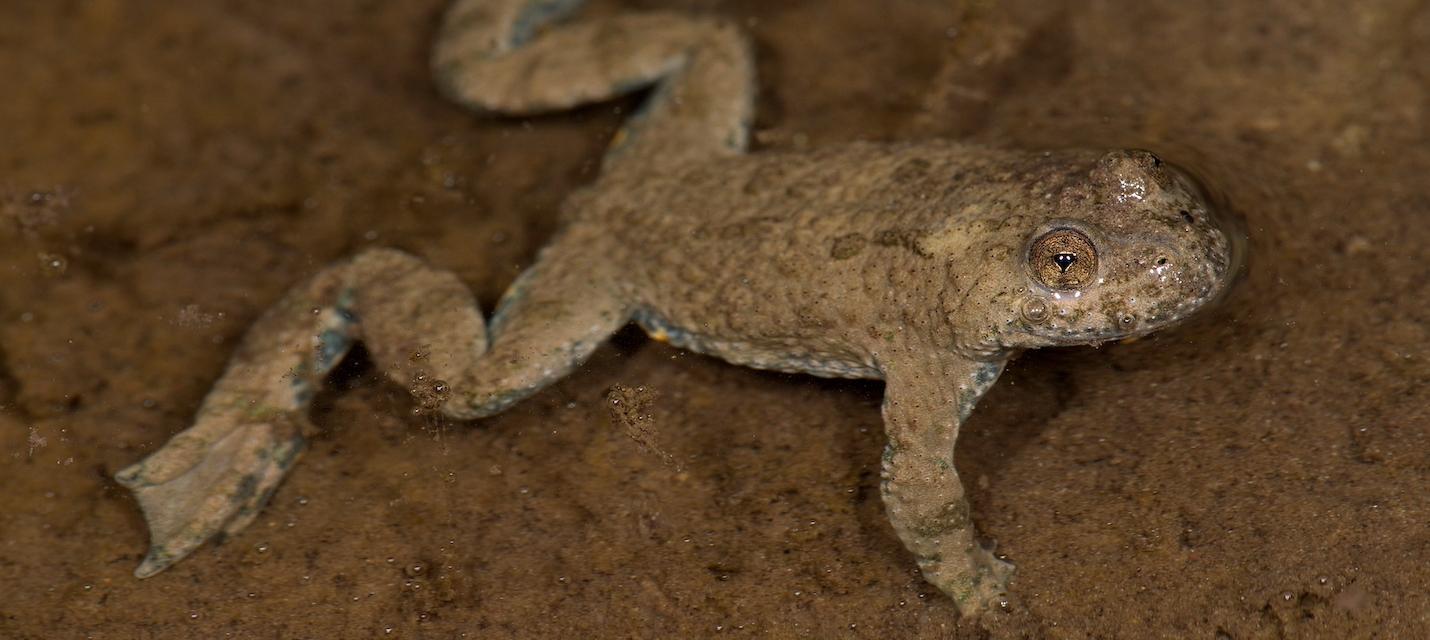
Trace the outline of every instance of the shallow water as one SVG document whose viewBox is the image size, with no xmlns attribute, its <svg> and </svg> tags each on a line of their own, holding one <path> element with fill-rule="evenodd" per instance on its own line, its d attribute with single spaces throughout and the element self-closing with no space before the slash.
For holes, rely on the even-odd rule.
<svg viewBox="0 0 1430 640">
<path fill-rule="evenodd" d="M 412 415 L 408 396 L 355 361 L 342 369 L 313 417 L 322 431 L 265 512 L 242 534 L 142 583 L 131 576 L 147 541 L 136 503 L 109 478 L 184 427 L 247 325 L 289 285 L 333 259 L 367 246 L 400 246 L 461 274 L 488 308 L 555 227 L 561 197 L 591 179 L 602 147 L 631 101 L 535 120 L 484 120 L 441 101 L 426 78 L 425 53 L 443 0 L 344 5 L 324 1 L 175 3 L 100 1 L 0 2 L 0 181 L 6 230 L 0 237 L 0 343 L 5 371 L 0 419 L 0 637 L 699 637 L 716 634 L 782 637 L 980 637 L 919 575 L 884 518 L 877 494 L 880 386 L 747 371 L 623 333 L 576 375 L 502 415 L 475 423 L 437 423 Z M 940 136 L 1027 147 L 1144 146 L 1197 169 L 1246 221 L 1252 251 L 1245 278 L 1221 306 L 1184 326 L 1131 344 L 1031 353 L 1017 360 L 971 418 L 957 452 L 981 528 L 1018 566 L 1011 609 L 986 621 L 993 637 L 1430 637 L 1430 362 L 1430 184 L 1430 49 L 1430 6 L 1423 2 L 961 3 L 920 0 L 692 1 L 669 4 L 741 18 L 757 37 L 762 85 L 756 142 L 771 149 Z M 655 447 L 634 442 L 611 423 L 601 397 L 613 384 L 651 388 Z"/>
</svg>

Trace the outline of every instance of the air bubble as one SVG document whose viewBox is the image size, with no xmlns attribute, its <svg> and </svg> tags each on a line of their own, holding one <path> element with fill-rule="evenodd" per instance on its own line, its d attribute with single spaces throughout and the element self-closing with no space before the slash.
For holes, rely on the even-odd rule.
<svg viewBox="0 0 1430 640">
<path fill-rule="evenodd" d="M 1021 309 L 1021 313 L 1026 320 L 1033 323 L 1040 323 L 1046 320 L 1049 316 L 1049 309 L 1047 303 L 1041 298 L 1037 297 L 1033 297 L 1024 302 Z"/>
<path fill-rule="evenodd" d="M 42 265 L 50 275 L 63 275 L 66 271 L 68 266 L 68 262 L 67 258 L 58 254 L 42 253 L 38 256 Z"/>
</svg>

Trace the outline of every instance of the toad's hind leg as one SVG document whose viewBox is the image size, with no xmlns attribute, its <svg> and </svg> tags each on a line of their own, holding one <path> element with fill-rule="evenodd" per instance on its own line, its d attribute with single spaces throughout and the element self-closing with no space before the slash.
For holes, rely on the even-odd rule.
<svg viewBox="0 0 1430 640">
<path fill-rule="evenodd" d="M 742 31 L 727 22 L 672 13 L 639 13 L 554 25 L 581 5 L 584 0 L 457 0 L 446 12 L 431 59 L 438 86 L 455 101 L 476 109 L 515 114 L 550 112 L 612 98 L 659 82 L 647 105 L 617 135 L 604 165 L 607 172 L 624 165 L 743 153 L 746 147 L 755 91 L 751 48 Z"/>
<path fill-rule="evenodd" d="M 306 413 L 315 389 L 356 340 L 367 345 L 375 365 L 397 383 L 408 386 L 423 404 L 460 418 L 491 414 L 551 383 L 582 362 L 600 341 L 626 322 L 626 307 L 597 271 L 564 261 L 562 252 L 548 250 L 508 293 L 489 332 L 468 289 L 451 273 L 433 269 L 410 255 L 391 250 L 372 250 L 328 268 L 288 294 L 250 329 L 226 371 L 203 402 L 192 427 L 175 435 L 164 447 L 116 476 L 138 499 L 151 533 L 151 549 L 135 573 L 141 578 L 159 572 L 219 533 L 233 534 L 251 522 L 303 449 Z"/>
</svg>

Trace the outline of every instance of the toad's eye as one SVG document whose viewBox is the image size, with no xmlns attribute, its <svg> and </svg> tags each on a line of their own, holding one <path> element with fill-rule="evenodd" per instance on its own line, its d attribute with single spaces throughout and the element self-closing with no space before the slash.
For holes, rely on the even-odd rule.
<svg viewBox="0 0 1430 640">
<path fill-rule="evenodd" d="M 1040 237 L 1033 242 L 1028 255 L 1029 265 L 1035 277 L 1045 285 L 1054 289 L 1075 289 L 1090 284 L 1096 272 L 1097 258 L 1096 250 L 1089 237 L 1073 229 L 1056 229 Z"/>
</svg>

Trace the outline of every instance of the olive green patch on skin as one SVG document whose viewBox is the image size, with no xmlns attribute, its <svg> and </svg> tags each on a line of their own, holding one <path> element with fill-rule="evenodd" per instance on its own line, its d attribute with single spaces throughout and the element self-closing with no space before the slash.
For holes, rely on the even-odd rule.
<svg viewBox="0 0 1430 640">
<path fill-rule="evenodd" d="M 952 531 L 961 531 L 967 529 L 970 525 L 970 517 L 968 508 L 965 502 L 945 504 L 940 511 L 918 522 L 912 527 L 915 532 L 924 537 L 935 538 Z"/>
<path fill-rule="evenodd" d="M 931 253 L 927 252 L 920 244 L 924 234 L 908 229 L 884 229 L 876 232 L 873 237 L 872 243 L 879 246 L 904 249 L 922 258 L 932 257 Z"/>
<path fill-rule="evenodd" d="M 851 233 L 835 238 L 831 248 L 830 257 L 836 260 L 844 260 L 855 256 L 862 252 L 866 242 L 865 238 L 860 233 Z"/>
<path fill-rule="evenodd" d="M 932 166 L 930 162 L 921 158 L 915 158 L 900 164 L 891 176 L 891 183 L 898 185 L 908 185 L 928 179 L 930 170 Z"/>
<path fill-rule="evenodd" d="M 767 217 L 765 218 L 751 218 L 722 226 L 717 234 L 720 239 L 726 241 L 743 241 L 758 237 L 759 235 L 779 228 L 778 219 Z"/>
<path fill-rule="evenodd" d="M 235 492 L 227 497 L 231 502 L 237 505 L 241 505 L 245 503 L 257 493 L 259 484 L 259 477 L 256 473 L 243 476 Z"/>
</svg>

